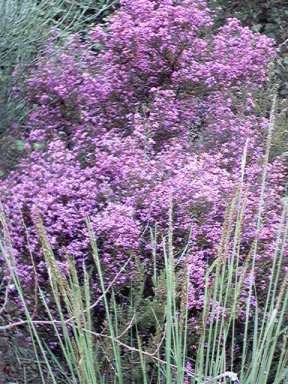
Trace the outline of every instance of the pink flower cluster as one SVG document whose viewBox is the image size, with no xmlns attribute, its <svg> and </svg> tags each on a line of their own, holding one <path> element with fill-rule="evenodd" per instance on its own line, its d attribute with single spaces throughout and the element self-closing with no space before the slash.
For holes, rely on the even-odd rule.
<svg viewBox="0 0 288 384">
<path fill-rule="evenodd" d="M 40 282 L 44 280 L 44 264 L 38 237 L 33 224 L 36 215 L 41 214 L 53 249 L 59 260 L 63 260 L 67 251 L 80 264 L 90 261 L 91 255 L 85 219 L 89 215 L 98 240 L 99 250 L 107 278 L 111 280 L 132 253 L 148 267 L 151 263 L 151 246 L 149 229 L 157 227 L 159 256 L 161 264 L 161 237 L 167 232 L 169 203 L 173 199 L 173 210 L 175 255 L 179 254 L 188 241 L 191 278 L 190 308 L 201 308 L 205 270 L 210 262 L 216 257 L 223 227 L 224 215 L 232 195 L 239 184 L 242 153 L 245 143 L 249 139 L 245 186 L 247 205 L 244 221 L 241 257 L 245 257 L 255 236 L 265 138 L 268 122 L 256 114 L 253 96 L 267 81 L 269 66 L 275 55 L 272 40 L 241 26 L 237 19 L 229 19 L 226 25 L 215 31 L 212 14 L 204 0 L 126 0 L 104 28 L 96 27 L 84 43 L 79 36 L 73 36 L 59 54 L 55 54 L 53 46 L 48 45 L 43 59 L 27 82 L 28 100 L 34 108 L 27 125 L 27 157 L 5 181 L 1 188 L 19 268 L 28 287 L 31 281 L 27 243 L 27 236 L 35 259 Z M 264 219 L 260 234 L 261 250 L 260 259 L 273 257 L 273 240 L 279 219 L 280 199 L 283 189 L 283 165 L 278 161 L 269 166 L 269 178 L 264 198 Z M 134 266 L 132 262 L 118 282 L 122 284 L 133 275 Z"/>
</svg>

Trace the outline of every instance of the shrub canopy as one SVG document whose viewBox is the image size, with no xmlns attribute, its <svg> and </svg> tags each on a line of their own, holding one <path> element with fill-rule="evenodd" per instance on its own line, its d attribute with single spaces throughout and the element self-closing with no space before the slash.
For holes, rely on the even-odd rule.
<svg viewBox="0 0 288 384">
<path fill-rule="evenodd" d="M 175 248 L 180 252 L 188 243 L 191 286 L 189 297 L 190 308 L 201 309 L 203 297 L 204 274 L 209 264 L 217 255 L 226 209 L 241 180 L 241 160 L 244 147 L 248 142 L 244 186 L 246 206 L 243 222 L 243 240 L 239 247 L 239 259 L 245 260 L 256 234 L 262 168 L 268 121 L 259 115 L 253 96 L 266 85 L 271 63 L 276 55 L 273 40 L 241 26 L 238 20 L 230 19 L 215 32 L 212 13 L 203 0 L 174 1 L 170 0 L 126 0 L 104 28 L 96 27 L 85 42 L 77 35 L 73 35 L 60 54 L 54 55 L 53 44 L 48 44 L 44 56 L 26 84 L 28 102 L 33 106 L 27 126 L 27 156 L 15 171 L 6 179 L 1 188 L 17 259 L 19 272 L 28 288 L 34 282 L 27 241 L 27 235 L 41 284 L 45 283 L 45 267 L 38 236 L 33 223 L 39 214 L 43 218 L 49 239 L 61 266 L 65 269 L 65 253 L 72 255 L 78 265 L 89 262 L 89 239 L 84 218 L 89 216 L 98 239 L 100 254 L 107 279 L 111 280 L 131 253 L 150 269 L 151 263 L 151 245 L 149 228 L 157 228 L 157 247 L 161 247 L 162 237 L 167 232 L 169 204 L 172 200 Z M 264 194 L 263 219 L 258 237 L 260 246 L 257 257 L 262 262 L 273 257 L 275 232 L 278 226 L 284 180 L 283 165 L 277 158 L 268 168 L 268 182 Z M 134 258 L 118 283 L 122 285 L 133 276 L 135 267 Z"/>
</svg>

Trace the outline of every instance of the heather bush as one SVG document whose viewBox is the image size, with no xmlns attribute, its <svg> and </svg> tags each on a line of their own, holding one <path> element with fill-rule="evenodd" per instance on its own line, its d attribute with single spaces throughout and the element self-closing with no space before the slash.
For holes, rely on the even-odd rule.
<svg viewBox="0 0 288 384">
<path fill-rule="evenodd" d="M 73 257 L 77 265 L 91 265 L 89 235 L 84 221 L 88 215 L 97 237 L 104 278 L 111 281 L 121 266 L 128 260 L 128 266 L 117 282 L 120 288 L 135 276 L 136 265 L 140 262 L 152 274 L 152 254 L 149 228 L 157 228 L 156 251 L 157 267 L 161 268 L 164 262 L 160 252 L 162 237 L 167 231 L 168 206 L 173 202 L 174 246 L 176 256 L 187 245 L 190 276 L 189 309 L 196 310 L 203 308 L 205 271 L 216 257 L 220 245 L 225 213 L 233 195 L 241 188 L 244 195 L 243 235 L 238 246 L 239 263 L 244 263 L 253 243 L 257 239 L 256 268 L 246 276 L 248 287 L 251 279 L 259 279 L 263 290 L 268 277 L 259 267 L 272 259 L 275 252 L 275 238 L 280 218 L 281 198 L 284 192 L 284 165 L 279 158 L 266 165 L 265 144 L 269 122 L 259 114 L 253 96 L 265 87 L 276 51 L 273 40 L 242 27 L 237 19 L 228 19 L 226 24 L 215 31 L 212 14 L 204 1 L 141 0 L 133 1 L 122 1 L 120 9 L 103 28 L 96 27 L 84 42 L 78 35 L 73 35 L 60 53 L 55 55 L 52 43 L 48 44 L 42 59 L 26 84 L 27 100 L 32 109 L 26 128 L 26 158 L 1 186 L 2 197 L 19 274 L 27 290 L 32 289 L 36 268 L 38 282 L 45 287 L 46 265 L 35 225 L 40 215 L 43 219 L 49 241 L 61 268 L 65 271 L 67 253 Z M 262 181 L 263 163 L 267 172 L 265 190 Z M 242 153 L 246 145 L 247 154 L 243 173 Z M 98 296 L 99 285 L 95 277 L 93 289 Z M 228 243 L 227 255 L 231 255 L 231 247 Z"/>
<path fill-rule="evenodd" d="M 288 147 L 287 130 L 286 128 L 288 119 L 287 109 L 288 81 L 288 60 L 287 56 L 288 44 L 288 2 L 281 0 L 244 0 L 240 2 L 233 0 L 209 0 L 208 3 L 213 9 L 217 10 L 217 19 L 219 24 L 224 23 L 227 17 L 235 17 L 239 19 L 243 25 L 247 26 L 252 29 L 275 39 L 279 47 L 271 81 L 278 84 L 278 95 L 280 100 L 279 107 L 281 111 L 281 119 L 278 119 L 277 129 L 274 135 L 273 153 L 280 155 L 287 151 Z"/>
</svg>

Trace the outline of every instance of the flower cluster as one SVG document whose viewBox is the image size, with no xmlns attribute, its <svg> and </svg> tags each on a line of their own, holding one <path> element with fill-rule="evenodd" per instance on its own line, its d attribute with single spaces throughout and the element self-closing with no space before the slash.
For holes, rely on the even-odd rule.
<svg viewBox="0 0 288 384">
<path fill-rule="evenodd" d="M 107 278 L 111 280 L 131 253 L 149 267 L 151 256 L 150 228 L 157 228 L 160 250 L 161 238 L 167 231 L 169 206 L 172 199 L 175 255 L 188 243 L 191 277 L 190 308 L 201 308 L 205 269 L 217 255 L 226 209 L 240 181 L 242 151 L 248 141 L 248 151 L 244 189 L 247 198 L 240 257 L 246 257 L 256 232 L 256 215 L 258 211 L 265 137 L 269 122 L 256 114 L 252 95 L 264 86 L 275 51 L 272 40 L 241 26 L 237 19 L 231 19 L 216 31 L 212 15 L 204 0 L 126 0 L 104 28 L 96 27 L 84 42 L 77 36 L 72 36 L 60 53 L 55 54 L 53 46 L 48 44 L 44 57 L 27 82 L 27 97 L 33 108 L 27 126 L 27 157 L 5 181 L 1 188 L 19 268 L 28 288 L 30 281 L 27 236 L 41 283 L 45 269 L 38 236 L 33 223 L 39 213 L 43 219 L 52 248 L 59 260 L 65 259 L 65 253 L 71 254 L 79 265 L 89 261 L 90 249 L 85 219 L 89 216 L 98 241 L 99 251 Z M 269 166 L 269 178 L 264 197 L 265 219 L 261 225 L 259 258 L 272 258 L 274 253 L 273 240 L 279 219 L 280 197 L 283 190 L 283 166 L 279 160 Z M 122 284 L 133 275 L 133 260 L 118 282 Z"/>
</svg>

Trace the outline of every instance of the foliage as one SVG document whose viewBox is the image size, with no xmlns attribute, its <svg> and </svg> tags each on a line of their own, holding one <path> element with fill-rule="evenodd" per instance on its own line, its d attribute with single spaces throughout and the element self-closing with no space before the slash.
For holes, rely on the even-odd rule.
<svg viewBox="0 0 288 384">
<path fill-rule="evenodd" d="M 287 2 L 280 0 L 245 0 L 240 2 L 233 0 L 210 0 L 209 2 L 214 9 L 217 9 L 217 17 L 220 23 L 223 23 L 227 17 L 237 17 L 245 26 L 249 26 L 253 30 L 264 34 L 275 39 L 279 45 L 283 45 L 278 58 L 276 72 L 278 76 L 278 81 L 281 81 L 281 90 L 280 94 L 284 97 L 287 96 L 287 90 L 284 83 L 287 82 L 288 62 L 287 58 L 288 44 L 288 7 Z"/>
<path fill-rule="evenodd" d="M 64 0 L 1 0 L 0 5 L 0 105 L 0 124 L 1 146 L 0 167 L 1 173 L 5 172 L 13 166 L 18 157 L 23 153 L 23 149 L 16 144 L 15 137 L 20 140 L 24 137 L 20 129 L 27 115 L 27 106 L 22 96 L 18 91 L 21 81 L 26 74 L 35 64 L 37 55 L 41 52 L 48 38 L 54 29 L 54 39 L 64 39 L 69 33 L 82 31 L 84 27 L 88 28 L 92 23 L 99 22 L 109 14 L 114 5 L 111 1 L 95 0 L 86 0 L 77 2 Z"/>
<path fill-rule="evenodd" d="M 36 107 L 28 120 L 27 157 L 15 172 L 11 173 L 1 187 L 19 273 L 27 289 L 34 287 L 35 268 L 37 272 L 37 281 L 45 286 L 46 266 L 34 222 L 40 214 L 43 218 L 49 241 L 62 269 L 66 269 L 65 254 L 71 254 L 79 267 L 88 259 L 90 244 L 84 218 L 89 215 L 99 243 L 99 251 L 105 279 L 112 280 L 120 263 L 129 260 L 127 271 L 117 282 L 120 287 L 133 277 L 136 266 L 133 256 L 144 265 L 151 265 L 151 248 L 148 228 L 157 228 L 156 251 L 161 247 L 161 236 L 167 229 L 167 213 L 171 198 L 174 206 L 175 247 L 178 253 L 188 244 L 190 273 L 189 309 L 200 310 L 203 306 L 204 278 L 206 269 L 217 256 L 227 205 L 244 178 L 243 188 L 246 200 L 242 241 L 239 247 L 239 259 L 244 260 L 256 236 L 259 244 L 257 260 L 261 265 L 273 257 L 275 245 L 273 241 L 279 222 L 282 205 L 280 199 L 284 191 L 284 164 L 277 157 L 270 165 L 264 152 L 268 121 L 258 115 L 252 96 L 266 84 L 271 59 L 276 55 L 272 40 L 241 26 L 237 19 L 231 19 L 215 33 L 211 13 L 203 1 L 174 3 L 168 0 L 155 1 L 125 1 L 104 30 L 98 27 L 91 34 L 91 42 L 82 42 L 79 36 L 73 35 L 61 53 L 55 57 L 53 43 L 47 46 L 43 60 L 27 83 L 28 101 Z M 243 148 L 247 153 L 245 178 L 240 168 Z M 276 102 L 274 101 L 269 140 L 275 125 Z M 265 190 L 261 181 L 263 161 L 265 165 L 267 182 Z M 264 215 L 260 222 L 257 218 L 259 203 Z M 157 266 L 163 266 L 163 258 L 157 254 Z M 95 282 L 93 295 L 99 295 L 99 285 Z M 260 267 L 253 277 L 262 280 Z"/>
<path fill-rule="evenodd" d="M 211 0 L 210 3 L 212 7 L 219 7 L 218 9 L 222 16 L 222 20 L 228 17 L 234 16 L 240 19 L 247 25 L 253 28 L 254 31 L 260 32 L 276 39 L 278 43 L 281 43 L 288 38 L 287 30 L 288 24 L 287 20 L 288 12 L 288 4 L 282 0 L 254 0 L 250 1 L 246 0 L 240 2 L 233 0 Z"/>
<path fill-rule="evenodd" d="M 278 85 L 278 94 L 282 101 L 279 108 L 282 112 L 282 120 L 279 127 L 279 133 L 276 131 L 274 147 L 278 154 L 287 153 L 288 147 L 287 130 L 288 116 L 287 112 L 288 92 L 288 5 L 287 1 L 279 0 L 244 0 L 240 1 L 230 0 L 210 0 L 209 3 L 216 10 L 218 22 L 223 23 L 227 17 L 237 17 L 243 25 L 248 26 L 254 30 L 267 35 L 275 39 L 279 46 L 276 64 L 274 68 L 273 82 Z"/>
</svg>

